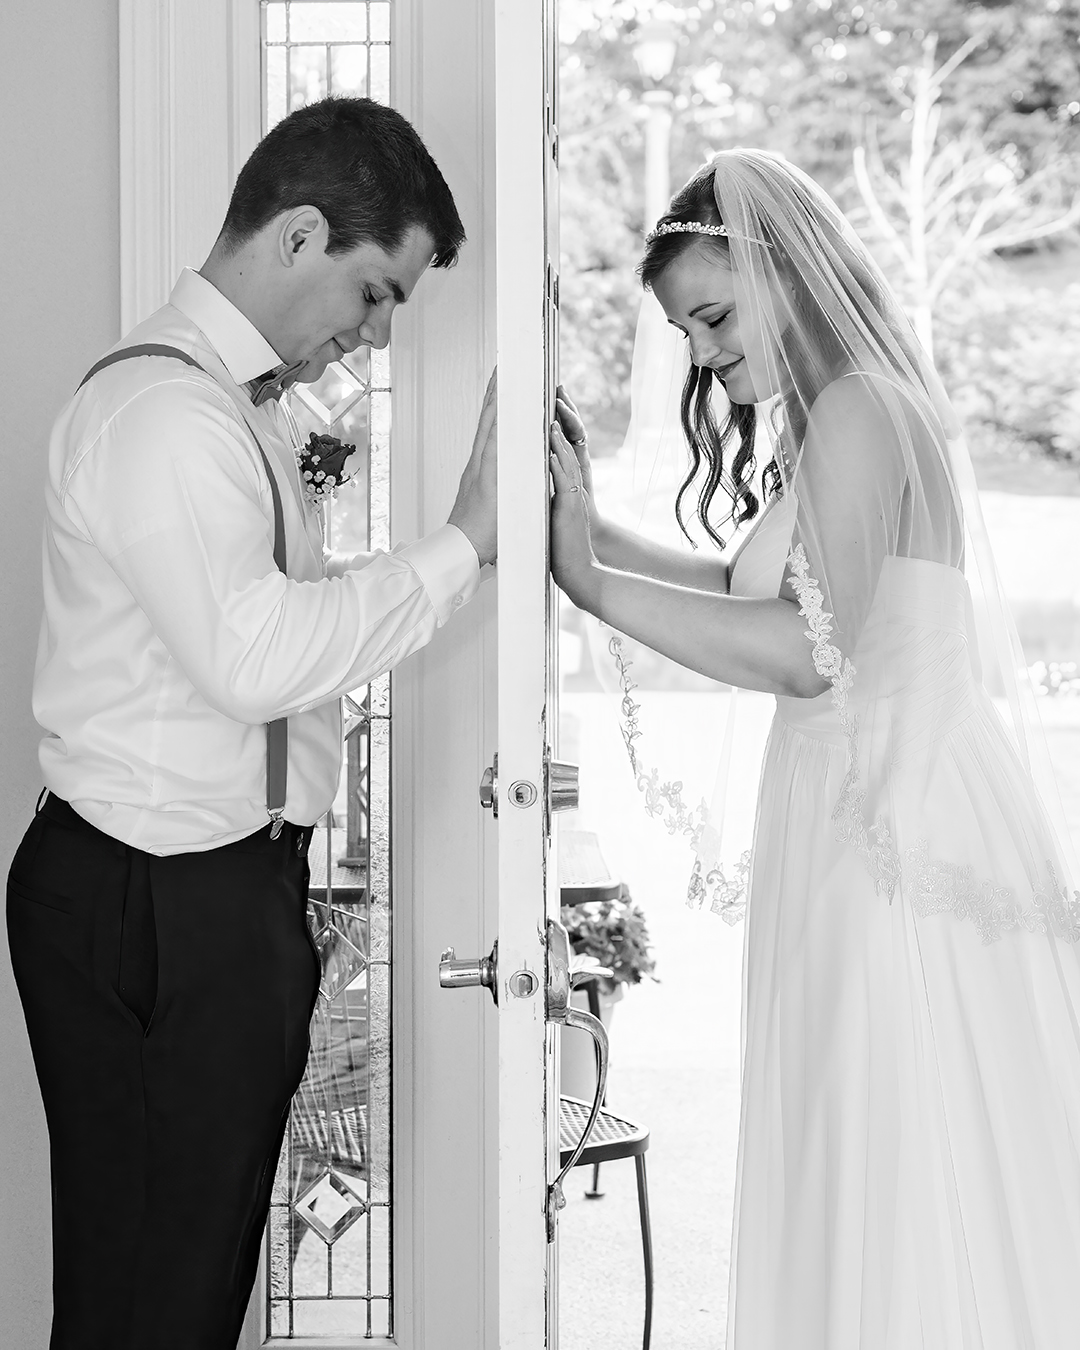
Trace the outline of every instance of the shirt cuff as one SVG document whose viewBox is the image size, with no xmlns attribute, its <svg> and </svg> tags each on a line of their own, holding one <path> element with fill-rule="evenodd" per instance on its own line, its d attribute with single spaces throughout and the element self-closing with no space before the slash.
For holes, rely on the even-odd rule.
<svg viewBox="0 0 1080 1350">
<path fill-rule="evenodd" d="M 468 538 L 458 527 L 448 523 L 422 539 L 395 550 L 395 555 L 409 564 L 419 576 L 436 613 L 440 627 L 447 622 L 451 614 L 468 602 L 478 590 L 480 570 L 478 556 Z"/>
</svg>

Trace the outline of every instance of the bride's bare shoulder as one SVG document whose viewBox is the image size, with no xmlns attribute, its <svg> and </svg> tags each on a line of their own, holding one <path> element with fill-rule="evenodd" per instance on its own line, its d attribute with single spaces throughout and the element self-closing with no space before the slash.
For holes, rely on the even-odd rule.
<svg viewBox="0 0 1080 1350">
<path fill-rule="evenodd" d="M 827 435 L 831 441 L 839 430 L 843 430 L 846 442 L 863 442 L 867 437 L 888 439 L 895 434 L 898 417 L 905 422 L 913 409 L 911 399 L 898 397 L 904 392 L 898 383 L 870 372 L 856 370 L 845 373 L 829 383 L 818 394 L 810 408 L 808 420 L 808 435 Z"/>
<path fill-rule="evenodd" d="M 869 413 L 876 409 L 895 407 L 899 395 L 905 403 L 919 403 L 918 392 L 894 376 L 872 371 L 852 369 L 838 376 L 822 388 L 811 405 L 810 415 L 839 411 L 856 413 L 864 409 Z"/>
</svg>

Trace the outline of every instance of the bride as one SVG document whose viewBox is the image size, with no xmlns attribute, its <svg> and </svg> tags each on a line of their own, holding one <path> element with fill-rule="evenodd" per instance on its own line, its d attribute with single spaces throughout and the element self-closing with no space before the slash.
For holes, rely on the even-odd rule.
<svg viewBox="0 0 1080 1350">
<path fill-rule="evenodd" d="M 827 194 L 781 158 L 751 149 L 719 154 L 677 194 L 648 240 L 640 274 L 686 341 L 690 362 L 680 408 L 692 466 L 676 509 L 698 482 L 697 516 L 718 548 L 701 557 L 660 546 L 604 520 L 593 497 L 583 423 L 565 395 L 551 430 L 553 576 L 571 600 L 615 629 L 716 680 L 776 695 L 776 713 L 763 763 L 746 899 L 742 1097 L 727 1350 L 1075 1350 L 1080 1325 L 1080 894 L 1070 890 L 1062 849 L 1032 778 L 1033 739 L 1016 673 L 1021 660 L 981 529 L 970 461 L 943 389 L 879 270 Z M 719 910 L 743 903 L 718 849 L 718 822 L 668 797 L 672 826 L 690 832 L 698 856 L 690 893 Z M 734 557 L 724 552 L 724 520 L 747 527 Z M 772 457 L 759 475 L 754 458 L 766 444 Z"/>
</svg>

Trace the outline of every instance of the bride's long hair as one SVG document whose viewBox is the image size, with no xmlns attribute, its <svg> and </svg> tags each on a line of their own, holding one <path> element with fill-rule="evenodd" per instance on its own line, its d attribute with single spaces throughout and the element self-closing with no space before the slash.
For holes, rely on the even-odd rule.
<svg viewBox="0 0 1080 1350">
<path fill-rule="evenodd" d="M 754 488 L 759 405 L 729 403 L 722 423 L 718 421 L 712 401 L 718 379 L 712 368 L 690 365 L 682 391 L 680 415 L 689 455 L 688 473 L 677 494 L 675 509 L 679 526 L 687 533 L 682 502 L 703 471 L 696 514 L 707 534 L 721 549 L 726 545 L 710 513 L 716 493 L 722 488 L 731 505 L 719 522 L 737 526 L 754 519 L 761 507 Z M 782 356 L 791 377 L 793 396 L 776 401 L 769 412 L 775 441 L 785 432 L 795 450 L 805 434 L 807 413 L 822 388 L 850 368 L 851 353 L 839 337 L 821 298 L 762 222 L 762 243 L 774 250 L 776 269 L 791 289 L 797 322 L 787 328 L 781 340 Z M 894 299 L 862 245 L 819 206 L 817 200 L 798 190 L 803 185 L 774 171 L 770 187 L 795 198 L 795 206 L 843 262 L 834 279 L 848 302 L 886 327 L 903 359 L 889 359 L 890 373 L 909 378 L 920 369 Z M 649 236 L 637 273 L 648 290 L 675 260 L 693 248 L 712 255 L 718 265 L 732 270 L 731 246 L 724 236 L 679 231 Z M 704 166 L 676 193 L 657 225 L 694 222 L 713 227 L 725 225 L 717 203 L 717 167 L 747 152 L 729 151 Z M 783 479 L 775 458 L 764 467 L 761 483 L 766 500 L 783 492 Z M 754 168 L 777 166 L 779 162 L 754 153 Z"/>
</svg>

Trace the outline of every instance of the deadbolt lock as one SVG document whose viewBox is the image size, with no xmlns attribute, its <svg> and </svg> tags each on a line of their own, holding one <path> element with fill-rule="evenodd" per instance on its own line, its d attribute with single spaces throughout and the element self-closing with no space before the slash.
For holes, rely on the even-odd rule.
<svg viewBox="0 0 1080 1350">
<path fill-rule="evenodd" d="M 498 819 L 498 758 L 497 753 L 493 758 L 493 764 L 484 771 L 479 788 L 480 801 L 483 808 L 491 810 L 494 818 Z"/>
<path fill-rule="evenodd" d="M 516 972 L 509 977 L 508 984 L 511 992 L 518 998 L 528 998 L 535 994 L 539 987 L 539 978 L 531 971 L 523 969 Z"/>
<path fill-rule="evenodd" d="M 512 804 L 520 808 L 527 808 L 536 802 L 538 794 L 534 784 L 526 780 L 518 780 L 511 784 L 508 794 L 508 798 Z"/>
<path fill-rule="evenodd" d="M 549 809 L 551 813 L 577 809 L 579 805 L 579 765 L 557 761 L 551 758 L 549 753 L 546 764 Z"/>
</svg>

